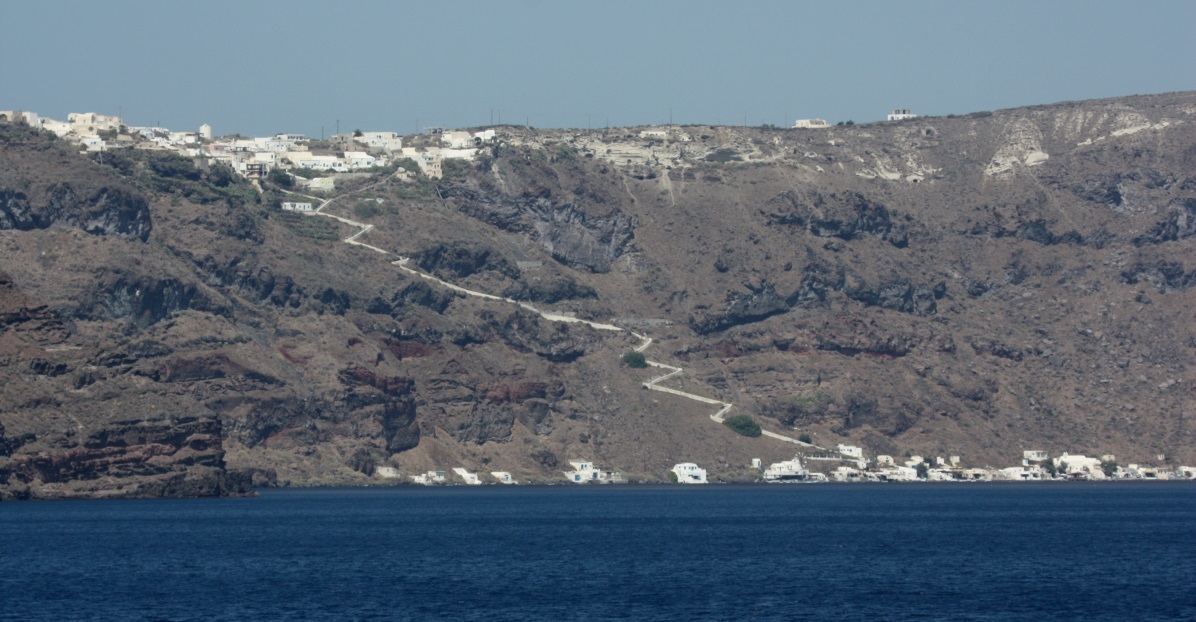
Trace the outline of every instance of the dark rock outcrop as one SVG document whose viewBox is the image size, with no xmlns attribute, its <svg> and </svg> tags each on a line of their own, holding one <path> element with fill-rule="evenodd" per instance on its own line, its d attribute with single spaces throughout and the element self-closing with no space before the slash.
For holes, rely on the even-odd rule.
<svg viewBox="0 0 1196 622">
<path fill-rule="evenodd" d="M 0 229 L 14 229 L 21 230 L 44 229 L 54 225 L 76 227 L 94 235 L 112 235 L 134 237 L 146 242 L 152 229 L 152 225 L 148 203 L 144 196 L 132 189 L 117 185 L 105 186 L 92 190 L 77 188 L 68 182 L 50 184 L 40 195 L 31 197 L 23 191 L 0 188 Z"/>
<path fill-rule="evenodd" d="M 833 237 L 849 241 L 863 234 L 870 234 L 899 248 L 905 248 L 909 242 L 909 234 L 905 226 L 896 222 L 891 212 L 883 205 L 869 200 L 859 193 L 827 194 L 813 191 L 804 196 L 792 191 L 787 191 L 770 199 L 765 210 L 766 217 L 770 224 L 800 227 L 819 237 Z"/>
<path fill-rule="evenodd" d="M 135 497 L 190 496 L 217 496 L 248 493 L 248 478 L 225 469 L 221 427 L 218 419 L 209 417 L 174 417 L 163 415 L 152 418 L 113 422 L 90 434 L 79 442 L 68 442 L 62 447 L 12 455 L 7 469 L 9 481 L 14 480 L 29 487 L 42 497 L 72 497 L 93 495 Z M 114 487 L 110 480 L 118 482 Z"/>
<path fill-rule="evenodd" d="M 1187 199 L 1175 199 L 1169 204 L 1167 217 L 1158 223 L 1147 233 L 1134 239 L 1134 245 L 1141 246 L 1190 239 L 1196 237 L 1196 199 L 1191 198 Z"/>
</svg>

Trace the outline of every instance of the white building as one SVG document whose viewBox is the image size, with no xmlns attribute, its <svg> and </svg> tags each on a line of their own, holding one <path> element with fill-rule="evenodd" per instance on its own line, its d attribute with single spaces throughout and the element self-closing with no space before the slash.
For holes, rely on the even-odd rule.
<svg viewBox="0 0 1196 622">
<path fill-rule="evenodd" d="M 205 124 L 200 125 L 198 133 L 201 138 L 205 140 L 212 140 L 212 128 L 209 124 Z"/>
<path fill-rule="evenodd" d="M 762 478 L 766 481 L 803 481 L 809 479 L 810 474 L 809 470 L 803 467 L 799 457 L 795 456 L 792 460 L 784 461 L 771 464 L 763 473 Z"/>
<path fill-rule="evenodd" d="M 899 108 L 897 109 L 893 109 L 892 113 L 887 116 L 888 121 L 897 121 L 916 118 L 918 116 L 912 113 L 911 109 L 905 108 Z"/>
<path fill-rule="evenodd" d="M 517 483 L 509 472 L 498 471 L 489 473 L 498 480 L 501 484 L 510 485 L 518 484 Z"/>
<path fill-rule="evenodd" d="M 413 482 L 420 485 L 431 485 L 444 483 L 446 479 L 444 470 L 432 470 L 423 474 L 412 476 Z"/>
<path fill-rule="evenodd" d="M 917 481 L 917 469 L 904 466 L 887 466 L 876 473 L 879 480 L 886 481 Z"/>
<path fill-rule="evenodd" d="M 476 132 L 473 135 L 474 138 L 483 142 L 490 141 L 494 139 L 496 135 L 494 129 L 487 129 L 482 131 Z"/>
<path fill-rule="evenodd" d="M 868 478 L 866 474 L 855 468 L 844 466 L 839 466 L 832 472 L 831 477 L 835 482 L 853 482 L 866 481 Z"/>
<path fill-rule="evenodd" d="M 103 115 L 89 112 L 87 113 L 69 113 L 67 122 L 74 126 L 75 132 L 79 134 L 87 134 L 96 133 L 104 131 L 120 130 L 121 121 L 119 117 Z"/>
<path fill-rule="evenodd" d="M 818 129 L 830 127 L 830 125 L 825 119 L 797 119 L 792 127 L 793 129 Z"/>
<path fill-rule="evenodd" d="M 385 479 L 392 479 L 400 477 L 399 471 L 395 467 L 385 466 L 380 466 L 376 468 L 374 473 L 377 477 Z"/>
<path fill-rule="evenodd" d="M 87 134 L 79 137 L 79 142 L 90 152 L 105 151 L 105 143 L 103 139 L 96 135 L 92 134 Z"/>
<path fill-rule="evenodd" d="M 1048 455 L 1046 451 L 1040 450 L 1027 450 L 1023 452 L 1023 465 L 1030 463 L 1035 463 L 1042 462 L 1048 459 Z"/>
<path fill-rule="evenodd" d="M 844 444 L 838 444 L 836 450 L 837 452 L 843 455 L 856 460 L 861 460 L 863 457 L 863 449 L 857 446 L 846 445 Z"/>
<path fill-rule="evenodd" d="M 351 169 L 368 168 L 378 164 L 378 159 L 368 153 L 359 151 L 347 151 L 343 153 L 346 167 Z"/>
<path fill-rule="evenodd" d="M 602 480 L 602 472 L 595 468 L 592 462 L 582 461 L 568 461 L 574 470 L 564 472 L 567 479 L 572 482 L 577 483 L 597 482 Z"/>
<path fill-rule="evenodd" d="M 876 459 L 876 463 L 878 467 L 891 467 L 895 465 L 894 459 L 888 455 L 878 455 Z"/>
<path fill-rule="evenodd" d="M 22 111 L 0 111 L 0 125 L 12 123 L 17 124 L 24 124 L 33 127 L 42 127 L 42 120 L 37 113 Z"/>
<path fill-rule="evenodd" d="M 689 484 L 703 484 L 707 483 L 707 471 L 694 463 L 678 463 L 670 470 L 676 477 L 678 483 Z"/>
<path fill-rule="evenodd" d="M 59 137 L 65 137 L 75 132 L 72 123 L 59 121 L 51 119 L 43 119 L 42 124 L 42 129 L 53 133 Z"/>
<path fill-rule="evenodd" d="M 364 132 L 361 136 L 353 138 L 356 142 L 369 147 L 382 149 L 386 151 L 400 151 L 402 148 L 402 140 L 396 132 Z"/>
<path fill-rule="evenodd" d="M 475 137 L 472 133 L 465 131 L 452 131 L 441 134 L 441 143 L 445 146 L 454 149 L 460 149 L 471 148 L 475 146 Z"/>
<path fill-rule="evenodd" d="M 308 212 L 312 212 L 315 210 L 310 202 L 283 202 L 281 205 L 283 211 Z"/>
<path fill-rule="evenodd" d="M 1070 455 L 1064 452 L 1061 456 L 1053 460 L 1055 467 L 1061 472 L 1068 474 L 1086 475 L 1095 479 L 1103 479 L 1104 476 L 1100 460 L 1096 458 L 1092 458 L 1081 455 Z"/>
<path fill-rule="evenodd" d="M 658 139 L 667 139 L 668 135 L 667 130 L 659 129 L 650 129 L 639 132 L 639 138 Z"/>
<path fill-rule="evenodd" d="M 470 473 L 465 468 L 457 467 L 453 468 L 453 472 L 460 477 L 461 477 L 466 485 L 481 485 L 480 479 L 476 473 Z"/>
<path fill-rule="evenodd" d="M 345 161 L 334 156 L 322 155 L 311 155 L 307 158 L 295 162 L 295 165 L 302 168 L 309 168 L 314 170 L 342 172 L 348 169 Z"/>
<path fill-rule="evenodd" d="M 200 134 L 192 132 L 171 132 L 169 139 L 171 143 L 180 144 L 194 144 L 198 142 Z"/>
</svg>

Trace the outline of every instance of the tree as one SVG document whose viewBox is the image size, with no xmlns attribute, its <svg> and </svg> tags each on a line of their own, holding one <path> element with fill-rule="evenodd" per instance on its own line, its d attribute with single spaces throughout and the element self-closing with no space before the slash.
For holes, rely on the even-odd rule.
<svg viewBox="0 0 1196 622">
<path fill-rule="evenodd" d="M 356 129 L 353 133 L 354 138 L 359 138 L 363 136 L 363 134 L 362 130 L 358 129 Z"/>
<path fill-rule="evenodd" d="M 292 177 L 280 168 L 272 168 L 267 175 L 267 181 L 281 188 L 291 188 L 294 183 Z"/>
<path fill-rule="evenodd" d="M 397 162 L 399 167 L 412 173 L 417 173 L 421 172 L 419 165 L 414 159 L 407 157 Z"/>
<path fill-rule="evenodd" d="M 724 425 L 741 435 L 749 437 L 758 437 L 762 435 L 762 431 L 759 425 L 748 415 L 735 415 L 724 420 Z"/>
<path fill-rule="evenodd" d="M 930 466 L 927 462 L 923 462 L 916 465 L 917 478 L 922 479 L 927 479 Z"/>
<path fill-rule="evenodd" d="M 1118 464 L 1112 460 L 1106 461 L 1101 461 L 1101 468 L 1105 476 L 1106 476 L 1111 478 L 1115 476 L 1118 468 Z"/>
<path fill-rule="evenodd" d="M 802 433 L 804 434 L 799 435 L 798 440 L 803 443 L 812 444 L 812 439 L 809 434 Z"/>
<path fill-rule="evenodd" d="M 632 350 L 625 353 L 622 357 L 623 363 L 632 368 L 644 368 L 648 367 L 645 355 L 641 352 Z"/>
</svg>

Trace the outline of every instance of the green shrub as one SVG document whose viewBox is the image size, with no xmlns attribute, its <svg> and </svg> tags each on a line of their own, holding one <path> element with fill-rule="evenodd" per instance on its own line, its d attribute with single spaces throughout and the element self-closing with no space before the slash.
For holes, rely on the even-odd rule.
<svg viewBox="0 0 1196 622">
<path fill-rule="evenodd" d="M 272 168 L 267 175 L 267 181 L 272 184 L 282 188 L 288 189 L 294 186 L 293 178 L 286 172 L 279 168 Z"/>
<path fill-rule="evenodd" d="M 749 437 L 759 437 L 763 433 L 760 427 L 749 415 L 737 415 L 729 417 L 724 421 L 724 425 L 741 435 Z"/>
<path fill-rule="evenodd" d="M 334 241 L 340 239 L 339 232 L 336 224 L 328 219 L 320 217 L 306 216 L 292 212 L 280 212 L 274 216 L 286 228 L 299 235 L 318 240 Z"/>
<path fill-rule="evenodd" d="M 804 434 L 799 435 L 798 440 L 803 443 L 812 444 L 812 439 L 809 434 Z"/>
<path fill-rule="evenodd" d="M 442 160 L 441 169 L 443 178 L 448 179 L 462 179 L 467 176 L 470 164 L 463 159 L 451 158 Z"/>
<path fill-rule="evenodd" d="M 366 202 L 359 202 L 354 207 L 354 213 L 361 218 L 368 218 L 382 214 L 385 210 L 375 202 L 371 201 Z"/>
<path fill-rule="evenodd" d="M 413 158 L 407 157 L 397 162 L 397 166 L 412 173 L 420 173 L 421 171 L 418 163 Z"/>
<path fill-rule="evenodd" d="M 627 351 L 622 357 L 623 363 L 633 368 L 644 368 L 649 367 L 645 356 L 642 352 L 634 351 Z"/>
</svg>

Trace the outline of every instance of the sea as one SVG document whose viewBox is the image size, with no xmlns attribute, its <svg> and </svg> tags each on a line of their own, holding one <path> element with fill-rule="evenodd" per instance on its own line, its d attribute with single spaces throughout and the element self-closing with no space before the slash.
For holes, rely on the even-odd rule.
<svg viewBox="0 0 1196 622">
<path fill-rule="evenodd" d="M 1010 484 L 837 484 L 750 486 L 592 486 L 392 488 L 264 490 L 253 498 L 20 502 L 0 504 L 0 621 L 478 620 L 559 621 L 563 620 L 1102 621 L 1196 621 L 1196 483 L 1014 483 Z"/>
</svg>

